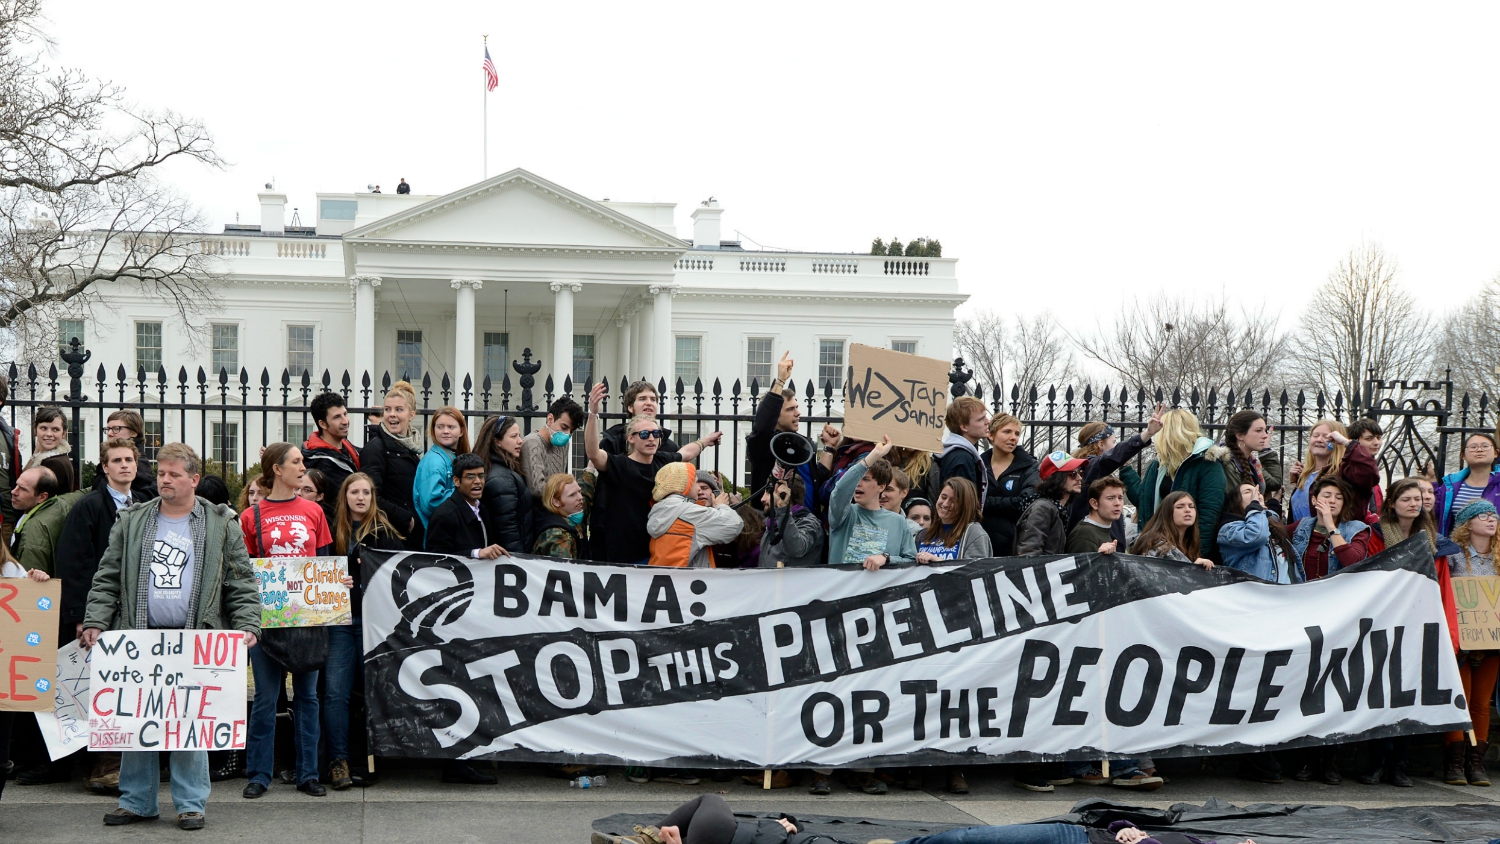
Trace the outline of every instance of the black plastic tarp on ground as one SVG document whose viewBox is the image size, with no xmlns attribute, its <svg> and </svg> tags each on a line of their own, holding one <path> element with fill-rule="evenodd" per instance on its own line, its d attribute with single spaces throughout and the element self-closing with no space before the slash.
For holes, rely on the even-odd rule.
<svg viewBox="0 0 1500 844">
<path fill-rule="evenodd" d="M 1169 830 L 1224 844 L 1252 839 L 1258 844 L 1395 844 L 1399 842 L 1428 842 L 1432 844 L 1500 844 L 1500 804 L 1469 804 L 1446 806 L 1418 806 L 1365 809 L 1334 805 L 1254 804 L 1241 807 L 1213 797 L 1201 806 L 1181 802 L 1166 809 L 1145 808 L 1103 800 L 1080 800 L 1068 814 L 1042 819 L 1036 822 L 1063 822 L 1103 828 L 1114 820 L 1127 819 L 1148 830 Z M 965 826 L 957 824 L 798 814 L 798 820 L 803 830 L 829 835 L 841 841 L 862 842 L 880 838 L 905 839 Z M 631 835 L 634 824 L 651 825 L 659 823 L 663 815 L 617 814 L 594 821 L 594 830 L 617 835 Z M 775 818 L 773 813 L 735 813 L 740 818 Z"/>
</svg>

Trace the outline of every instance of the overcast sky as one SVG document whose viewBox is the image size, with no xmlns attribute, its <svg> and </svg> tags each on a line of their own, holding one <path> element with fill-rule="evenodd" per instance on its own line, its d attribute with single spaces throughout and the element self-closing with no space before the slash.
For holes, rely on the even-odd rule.
<svg viewBox="0 0 1500 844">
<path fill-rule="evenodd" d="M 1225 292 L 1249 304 L 1268 303 L 1288 324 L 1343 254 L 1362 240 L 1378 242 L 1399 262 L 1404 283 L 1443 311 L 1500 272 L 1500 50 L 1500 3 L 748 3 L 172 2 L 53 0 L 47 8 L 60 62 L 125 85 L 135 100 L 201 117 L 215 134 L 228 171 L 176 168 L 171 175 L 213 223 L 259 220 L 255 191 L 272 177 L 311 225 L 315 191 L 359 191 L 373 181 L 389 192 L 403 175 L 418 193 L 447 193 L 481 178 L 481 105 L 489 101 L 489 175 L 520 166 L 593 198 L 677 202 L 679 233 L 690 237 L 692 205 L 712 194 L 725 206 L 724 233 L 769 247 L 866 252 L 872 237 L 939 237 L 975 307 L 1031 313 L 1049 308 L 1075 322 L 1110 317 L 1129 294 Z M 485 33 L 502 80 L 498 91 L 482 94 L 482 40 Z"/>
</svg>

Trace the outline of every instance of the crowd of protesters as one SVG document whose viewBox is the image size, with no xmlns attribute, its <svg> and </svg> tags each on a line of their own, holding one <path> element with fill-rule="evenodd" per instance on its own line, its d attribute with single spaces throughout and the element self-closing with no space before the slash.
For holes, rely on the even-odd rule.
<svg viewBox="0 0 1500 844">
<path fill-rule="evenodd" d="M 0 418 L 0 555 L 7 576 L 63 579 L 59 641 L 91 644 L 102 630 L 142 627 L 238 629 L 248 634 L 253 681 L 246 752 L 172 753 L 170 774 L 180 825 L 200 828 L 210 782 L 245 776 L 244 798 L 261 798 L 279 779 L 312 797 L 376 781 L 355 752 L 363 743 L 361 569 L 367 551 L 412 550 L 488 560 L 518 552 L 561 558 L 680 568 L 848 565 L 875 572 L 889 565 L 1067 553 L 1134 554 L 1206 569 L 1227 566 L 1280 585 L 1318 580 L 1420 533 L 1433 547 L 1451 630 L 1456 627 L 1449 577 L 1493 574 L 1500 482 L 1495 435 L 1471 433 L 1463 444 L 1463 468 L 1444 478 L 1399 478 L 1382 490 L 1376 460 L 1383 434 L 1376 422 L 1320 420 L 1310 427 L 1307 454 L 1284 467 L 1270 444 L 1271 425 L 1252 409 L 1233 414 L 1215 441 L 1190 411 L 1158 406 L 1140 431 L 1124 438 L 1104 421 L 1081 426 L 1073 452 L 1028 453 L 1023 422 L 965 395 L 949 402 L 940 454 L 851 439 L 829 424 L 814 439 L 803 434 L 789 356 L 783 356 L 746 439 L 750 486 L 746 491 L 694 464 L 722 435 L 679 442 L 657 417 L 661 399 L 648 381 L 633 382 L 623 394 L 624 421 L 606 428 L 599 412 L 606 388 L 596 384 L 582 406 L 566 395 L 547 406 L 545 422 L 526 436 L 514 415 L 487 415 L 471 439 L 467 413 L 440 406 L 421 428 L 415 391 L 405 381 L 391 385 L 359 448 L 350 440 L 351 416 L 341 396 L 322 392 L 307 409 L 317 430 L 302 443 L 269 444 L 236 503 L 188 445 L 170 443 L 157 450 L 154 470 L 142 456 L 145 422 L 131 409 L 111 414 L 90 491 L 73 475 L 66 417 L 54 407 L 32 413 L 31 458 L 22 461 L 22 437 Z M 252 557 L 346 555 L 353 625 L 262 630 L 248 562 Z M 1476 739 L 1446 735 L 1441 779 L 1453 785 L 1489 785 L 1484 762 L 1500 652 L 1461 650 L 1453 639 Z M 90 753 L 86 789 L 120 797 L 105 823 L 124 824 L 155 817 L 159 769 L 148 753 Z M 1019 766 L 1015 784 L 1037 792 L 1076 782 L 1153 791 L 1165 782 L 1149 757 L 1054 766 Z M 50 761 L 32 721 L 0 713 L 0 787 L 71 780 L 75 760 Z M 1278 758 L 1267 752 L 1242 758 L 1239 775 L 1272 784 L 1290 776 L 1336 784 L 1343 779 L 1335 747 Z M 1411 786 L 1404 739 L 1370 742 L 1360 781 Z M 854 788 L 881 795 L 892 782 L 920 788 L 923 771 L 843 771 Z M 191 574 L 175 589 L 150 580 L 141 569 L 166 554 L 187 562 Z M 441 776 L 449 784 L 489 784 L 495 775 L 467 762 L 448 762 Z M 697 783 L 695 771 L 630 768 L 628 779 Z M 276 771 L 276 732 L 282 720 L 290 725 L 292 761 Z M 811 459 L 790 466 L 773 452 L 778 434 Z M 828 795 L 834 770 L 808 771 L 809 792 Z M 949 791 L 968 791 L 962 768 L 947 768 Z M 792 772 L 777 771 L 773 785 L 792 786 Z"/>
</svg>

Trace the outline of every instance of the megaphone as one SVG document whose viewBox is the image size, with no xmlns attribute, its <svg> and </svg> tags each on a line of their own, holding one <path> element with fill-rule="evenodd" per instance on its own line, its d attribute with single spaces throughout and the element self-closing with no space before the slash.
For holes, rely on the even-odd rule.
<svg viewBox="0 0 1500 844">
<path fill-rule="evenodd" d="M 810 441 L 805 437 L 795 432 L 780 432 L 771 438 L 769 448 L 775 460 L 782 468 L 792 468 L 808 464 L 815 456 L 815 451 Z"/>
</svg>

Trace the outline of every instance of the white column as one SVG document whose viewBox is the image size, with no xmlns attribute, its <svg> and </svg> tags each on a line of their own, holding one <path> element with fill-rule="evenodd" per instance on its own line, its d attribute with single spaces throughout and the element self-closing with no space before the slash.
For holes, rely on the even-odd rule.
<svg viewBox="0 0 1500 844">
<path fill-rule="evenodd" d="M 453 279 L 450 286 L 457 291 L 454 330 L 454 353 L 453 386 L 456 401 L 462 401 L 463 384 L 466 376 L 472 379 L 476 357 L 475 328 L 475 291 L 483 287 L 480 279 L 461 279 Z M 471 390 L 477 389 L 477 384 L 471 381 Z"/>
<path fill-rule="evenodd" d="M 623 374 L 629 374 L 631 370 L 630 356 L 631 352 L 631 319 L 627 316 L 621 316 L 614 321 L 617 329 L 618 349 L 618 354 L 614 373 L 604 373 L 612 376 L 612 380 Z"/>
<path fill-rule="evenodd" d="M 548 372 L 552 372 L 553 362 L 547 332 L 551 319 L 551 315 L 534 312 L 528 314 L 527 321 L 532 327 L 532 337 L 528 346 L 532 351 L 532 361 L 540 360 L 544 368 L 536 375 L 536 387 L 538 391 L 543 390 Z"/>
<path fill-rule="evenodd" d="M 562 393 L 565 378 L 572 374 L 573 336 L 573 295 L 581 292 L 583 285 L 577 282 L 551 282 L 550 288 L 554 294 L 553 362 L 551 367 L 557 392 Z M 583 389 L 581 385 L 574 385 L 577 390 Z"/>
<path fill-rule="evenodd" d="M 674 342 L 672 312 L 672 297 L 680 288 L 676 285 L 651 285 L 649 289 L 653 297 L 651 343 L 654 370 L 651 375 L 653 382 L 660 378 L 666 378 L 670 391 L 675 383 L 674 372 Z"/>
<path fill-rule="evenodd" d="M 654 339 L 654 307 L 646 307 L 643 299 L 643 304 L 639 319 L 639 323 L 637 344 L 638 350 L 637 361 L 639 372 L 630 374 L 641 380 L 648 380 L 655 384 L 656 378 L 655 374 L 657 366 L 654 356 L 655 350 Z"/>
<path fill-rule="evenodd" d="M 379 276 L 357 275 L 349 278 L 355 313 L 354 342 L 354 357 L 351 377 L 356 389 L 361 388 L 363 376 L 368 372 L 373 389 L 379 389 L 379 375 L 375 372 L 374 355 L 375 309 L 375 292 L 382 280 Z"/>
</svg>

